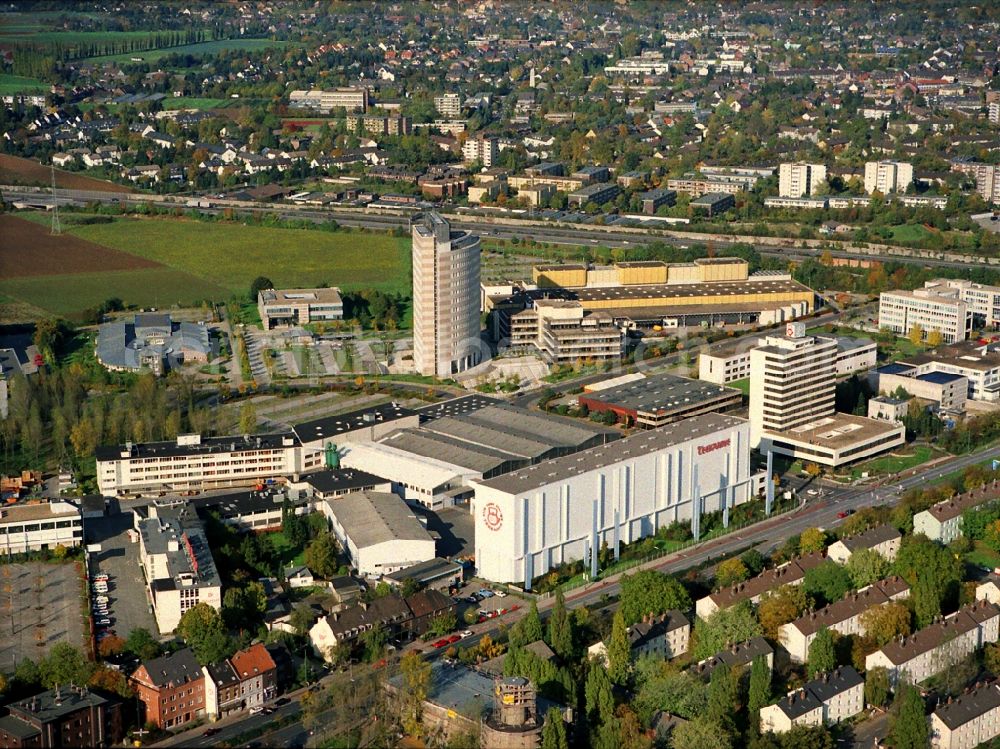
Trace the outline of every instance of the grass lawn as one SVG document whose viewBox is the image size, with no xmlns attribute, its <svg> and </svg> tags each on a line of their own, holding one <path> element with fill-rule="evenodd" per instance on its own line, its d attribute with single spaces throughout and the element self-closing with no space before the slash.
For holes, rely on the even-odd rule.
<svg viewBox="0 0 1000 749">
<path fill-rule="evenodd" d="M 149 268 L 143 269 L 4 279 L 0 279 L 0 295 L 44 310 L 54 315 L 77 319 L 84 309 L 96 306 L 109 298 L 117 296 L 127 303 L 147 307 L 165 308 L 178 304 L 188 306 L 206 299 L 224 299 L 230 294 L 225 288 L 187 273 L 167 268 Z"/>
<path fill-rule="evenodd" d="M 262 539 L 265 543 L 269 545 L 277 558 L 281 560 L 282 567 L 293 565 L 297 566 L 304 565 L 304 549 L 295 547 L 291 543 L 282 531 L 277 531 L 263 534 Z"/>
<path fill-rule="evenodd" d="M 0 74 L 0 95 L 4 95 L 22 93 L 39 93 L 48 91 L 50 86 L 43 81 L 33 78 L 8 74 Z"/>
<path fill-rule="evenodd" d="M 750 386 L 750 378 L 745 378 L 740 380 L 729 382 L 726 386 L 740 390 L 744 395 L 749 396 Z"/>
<path fill-rule="evenodd" d="M 151 259 L 227 291 L 220 300 L 234 293 L 244 294 L 256 276 L 265 275 L 280 288 L 307 287 L 325 283 L 348 289 L 375 288 L 388 292 L 408 292 L 410 288 L 410 238 L 348 231 L 329 232 L 300 229 L 268 228 L 225 223 L 210 223 L 187 220 L 118 218 L 113 223 L 71 227 L 68 232 L 93 242 Z"/>
<path fill-rule="evenodd" d="M 892 227 L 892 240 L 900 242 L 921 242 L 925 241 L 936 233 L 929 230 L 922 225 L 918 224 L 906 224 Z"/>
<path fill-rule="evenodd" d="M 862 473 L 867 471 L 869 475 L 890 474 L 898 473 L 921 465 L 934 457 L 934 451 L 928 446 L 922 445 L 914 448 L 906 455 L 887 455 L 862 464 L 852 469 L 851 475 L 852 479 L 860 478 Z"/>
<path fill-rule="evenodd" d="M 965 560 L 971 564 L 993 569 L 1000 566 L 1000 555 L 988 547 L 981 541 L 975 541 L 973 550 L 965 555 Z"/>
</svg>

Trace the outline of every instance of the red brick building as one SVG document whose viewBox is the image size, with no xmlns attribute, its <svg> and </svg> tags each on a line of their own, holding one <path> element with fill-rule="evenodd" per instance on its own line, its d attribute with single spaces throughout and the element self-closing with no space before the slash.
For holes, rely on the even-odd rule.
<svg viewBox="0 0 1000 749">
<path fill-rule="evenodd" d="M 161 728 L 176 728 L 204 716 L 206 712 L 204 677 L 202 669 L 190 649 L 187 648 L 143 663 L 130 677 L 130 684 L 136 692 L 145 709 L 144 721 L 150 722 Z"/>
<path fill-rule="evenodd" d="M 121 718 L 121 704 L 116 700 L 103 697 L 84 688 L 67 685 L 7 705 L 8 714 L 0 719 L 0 749 L 20 749 L 30 747 L 40 749 L 54 749 L 60 747 L 107 747 L 119 744 L 123 737 Z"/>
</svg>

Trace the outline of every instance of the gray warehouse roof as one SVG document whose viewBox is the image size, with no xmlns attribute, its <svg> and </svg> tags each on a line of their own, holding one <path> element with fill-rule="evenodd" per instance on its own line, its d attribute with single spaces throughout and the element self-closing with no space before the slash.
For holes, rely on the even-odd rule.
<svg viewBox="0 0 1000 749">
<path fill-rule="evenodd" d="M 691 408 L 701 404 L 732 397 L 739 394 L 738 390 L 702 381 L 669 374 L 658 374 L 593 393 L 581 395 L 584 399 L 646 413 L 664 412 L 680 409 Z"/>
<path fill-rule="evenodd" d="M 532 491 L 552 483 L 617 463 L 630 457 L 640 456 L 659 450 L 682 444 L 690 440 L 726 429 L 731 429 L 744 424 L 745 420 L 719 414 L 711 413 L 694 419 L 682 420 L 663 427 L 638 433 L 613 443 L 603 445 L 525 468 L 482 482 L 483 486 L 514 494 Z"/>
<path fill-rule="evenodd" d="M 350 493 L 328 503 L 341 527 L 358 548 L 399 540 L 433 540 L 430 535 L 403 500 L 391 493 L 367 491 Z"/>
</svg>

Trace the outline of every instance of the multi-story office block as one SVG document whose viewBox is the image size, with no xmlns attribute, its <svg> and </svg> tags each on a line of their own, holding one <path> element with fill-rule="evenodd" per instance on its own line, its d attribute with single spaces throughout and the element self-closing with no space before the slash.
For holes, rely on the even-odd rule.
<svg viewBox="0 0 1000 749">
<path fill-rule="evenodd" d="M 935 287 L 909 291 L 899 290 L 880 293 L 879 312 L 879 325 L 901 336 L 910 335 L 914 328 L 919 328 L 925 338 L 933 331 L 939 332 L 943 343 L 953 343 L 964 340 L 972 328 L 972 314 L 967 303 L 961 299 L 957 290 Z"/>
<path fill-rule="evenodd" d="M 415 220 L 412 227 L 414 360 L 417 371 L 423 375 L 448 377 L 480 364 L 481 359 L 479 298 L 480 276 L 480 240 L 478 236 L 465 232 L 451 231 L 449 223 L 438 214 L 430 211 Z"/>
</svg>

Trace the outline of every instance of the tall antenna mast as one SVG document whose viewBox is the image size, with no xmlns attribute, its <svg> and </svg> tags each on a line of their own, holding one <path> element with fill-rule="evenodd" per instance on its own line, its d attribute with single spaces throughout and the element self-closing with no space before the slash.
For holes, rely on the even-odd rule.
<svg viewBox="0 0 1000 749">
<path fill-rule="evenodd" d="M 51 175 L 52 187 L 53 205 L 52 216 L 51 233 L 53 236 L 57 236 L 61 234 L 61 229 L 58 208 L 58 200 L 54 164 L 51 164 Z"/>
</svg>

